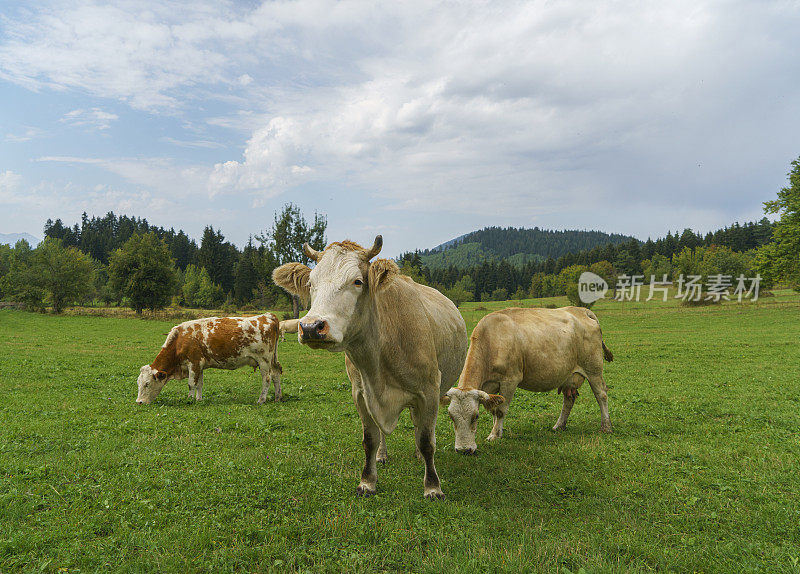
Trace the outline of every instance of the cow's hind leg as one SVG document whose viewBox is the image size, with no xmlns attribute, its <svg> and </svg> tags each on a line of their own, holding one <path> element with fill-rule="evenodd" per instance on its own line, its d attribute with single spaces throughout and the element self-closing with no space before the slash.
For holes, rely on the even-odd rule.
<svg viewBox="0 0 800 574">
<path fill-rule="evenodd" d="M 283 400 L 281 385 L 281 381 L 282 367 L 274 356 L 270 366 L 270 376 L 274 389 L 274 400 L 277 402 Z"/>
<path fill-rule="evenodd" d="M 577 389 L 573 387 L 564 387 L 560 390 L 563 392 L 563 403 L 562 410 L 559 417 L 552 430 L 555 431 L 565 430 L 568 418 L 576 399 L 578 395 Z"/>
<path fill-rule="evenodd" d="M 362 442 L 365 455 L 365 464 L 361 475 L 361 479 L 356 490 L 357 496 L 370 496 L 376 494 L 377 473 L 376 456 L 381 441 L 382 433 L 368 411 L 363 396 L 360 392 L 354 392 L 354 400 L 360 417 L 362 422 L 363 438 Z"/>
<path fill-rule="evenodd" d="M 599 406 L 601 414 L 601 431 L 611 433 L 612 429 L 607 399 L 607 387 L 602 375 L 596 375 L 588 378 L 589 383 L 595 396 Z"/>
<path fill-rule="evenodd" d="M 434 454 L 436 446 L 435 435 L 435 428 L 438 400 L 438 396 L 432 399 L 428 404 L 421 405 L 416 411 L 413 416 L 415 427 L 415 436 L 417 449 L 420 453 L 425 464 L 424 489 L 424 496 L 428 499 L 443 499 L 445 496 L 441 489 L 440 481 L 434 465 Z"/>
<path fill-rule="evenodd" d="M 258 365 L 262 379 L 262 390 L 256 404 L 264 404 L 267 400 L 270 384 L 274 385 L 275 395 L 275 400 L 279 402 L 282 398 L 280 375 L 279 367 L 261 360 Z"/>
</svg>

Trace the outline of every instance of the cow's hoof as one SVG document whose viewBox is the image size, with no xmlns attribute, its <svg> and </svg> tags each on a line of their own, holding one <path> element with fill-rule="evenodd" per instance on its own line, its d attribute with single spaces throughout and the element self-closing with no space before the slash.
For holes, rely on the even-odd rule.
<svg viewBox="0 0 800 574">
<path fill-rule="evenodd" d="M 260 405 L 265 403 L 266 402 L 266 398 L 264 397 L 259 397 L 259 398 L 256 403 Z"/>
<path fill-rule="evenodd" d="M 500 438 L 500 436 L 499 435 L 491 434 L 486 437 L 486 441 L 491 442 L 492 442 Z"/>
<path fill-rule="evenodd" d="M 388 463 L 388 456 L 384 455 L 382 456 L 377 454 L 376 459 L 376 463 L 381 465 L 382 466 L 386 466 Z"/>
<path fill-rule="evenodd" d="M 367 497 L 372 496 L 376 494 L 376 490 L 367 486 L 367 485 L 360 484 L 356 489 L 356 497 Z"/>
<path fill-rule="evenodd" d="M 440 490 L 431 490 L 424 494 L 425 499 L 430 500 L 445 500 L 445 494 Z"/>
<path fill-rule="evenodd" d="M 566 425 L 556 425 L 550 429 L 554 432 L 566 431 Z"/>
<path fill-rule="evenodd" d="M 281 395 L 277 396 L 274 399 L 275 402 L 282 402 L 283 400 L 283 396 Z"/>
<path fill-rule="evenodd" d="M 610 423 L 606 423 L 608 424 L 601 424 L 600 431 L 606 433 L 612 433 L 613 431 L 612 427 Z"/>
</svg>

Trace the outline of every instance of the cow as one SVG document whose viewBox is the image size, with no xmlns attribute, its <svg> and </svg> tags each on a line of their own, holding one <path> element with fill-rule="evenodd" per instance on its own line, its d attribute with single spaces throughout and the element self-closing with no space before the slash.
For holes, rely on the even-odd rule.
<svg viewBox="0 0 800 574">
<path fill-rule="evenodd" d="M 298 327 L 299 319 L 288 319 L 280 322 L 280 333 L 281 341 L 285 341 L 285 334 L 288 333 L 293 334 L 298 332 Z"/>
<path fill-rule="evenodd" d="M 592 311 L 577 306 L 557 309 L 529 308 L 510 308 L 490 313 L 480 320 L 472 333 L 468 354 L 457 386 L 447 391 L 441 403 L 446 405 L 455 430 L 455 450 L 463 454 L 474 454 L 477 448 L 475 438 L 480 404 L 494 416 L 494 425 L 486 440 L 491 441 L 501 438 L 504 420 L 516 388 L 545 393 L 556 389 L 564 396 L 562 410 L 553 430 L 563 430 L 582 383 L 587 379 L 600 407 L 602 432 L 612 432 L 607 400 L 607 389 L 603 376 L 603 360 L 612 361 L 614 356 L 604 343 L 598 319 Z"/>
<path fill-rule="evenodd" d="M 250 317 L 213 317 L 187 321 L 172 328 L 153 363 L 141 367 L 138 379 L 138 404 L 151 404 L 168 380 L 188 378 L 189 400 L 202 400 L 203 370 L 207 368 L 235 369 L 248 365 L 261 370 L 262 382 L 262 391 L 257 403 L 262 404 L 266 401 L 270 380 L 274 386 L 274 399 L 279 402 L 282 398 L 280 375 L 283 370 L 276 357 L 276 349 L 279 332 L 279 323 L 276 316 L 270 313 Z"/>
<path fill-rule="evenodd" d="M 382 249 L 383 238 L 379 234 L 368 250 L 349 240 L 331 243 L 322 251 L 313 250 L 306 242 L 303 253 L 317 264 L 313 269 L 297 262 L 284 264 L 273 272 L 273 281 L 288 291 L 310 301 L 309 311 L 299 322 L 298 342 L 312 348 L 345 353 L 346 372 L 351 382 L 353 400 L 362 423 L 365 463 L 356 492 L 360 497 L 376 494 L 377 461 L 386 461 L 385 439 L 397 426 L 400 413 L 408 406 L 414 424 L 416 449 L 425 466 L 423 495 L 428 499 L 440 499 L 444 497 L 434 463 L 436 418 L 440 399 L 457 379 L 466 354 L 467 342 L 465 323 L 456 306 L 437 290 L 417 283 L 401 273 L 396 263 L 387 259 L 372 260 Z"/>
</svg>

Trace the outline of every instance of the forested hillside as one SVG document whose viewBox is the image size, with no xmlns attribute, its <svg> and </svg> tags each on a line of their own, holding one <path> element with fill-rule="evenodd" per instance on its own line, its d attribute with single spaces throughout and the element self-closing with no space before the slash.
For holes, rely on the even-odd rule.
<svg viewBox="0 0 800 574">
<path fill-rule="evenodd" d="M 404 272 L 418 280 L 436 287 L 455 301 L 480 300 L 504 300 L 509 298 L 540 297 L 563 295 L 568 285 L 578 282 L 575 274 L 585 270 L 592 270 L 613 285 L 618 275 L 640 275 L 648 280 L 652 274 L 660 280 L 664 274 L 671 278 L 679 274 L 697 274 L 705 276 L 714 273 L 754 275 L 761 267 L 757 258 L 757 250 L 770 243 L 775 225 L 765 218 L 757 222 L 737 223 L 704 235 L 687 228 L 683 232 L 669 233 L 664 237 L 643 242 L 634 238 L 619 242 L 610 242 L 587 249 L 566 252 L 558 257 L 542 257 L 518 263 L 514 257 L 486 257 L 471 265 L 460 266 L 451 261 L 446 266 L 426 264 L 437 253 L 429 251 L 402 254 L 399 260 Z M 443 252 L 463 253 L 475 259 L 487 253 L 487 248 L 476 242 L 466 242 Z M 565 237 L 570 232 L 547 232 L 530 235 L 535 236 Z M 505 248 L 493 243 L 500 253 L 511 253 L 520 246 Z M 503 234 L 491 232 L 482 236 L 496 239 Z M 594 238 L 615 236 L 597 233 Z"/>
<path fill-rule="evenodd" d="M 532 261 L 540 261 L 550 258 L 557 258 L 566 254 L 590 249 L 608 244 L 618 244 L 633 239 L 633 237 L 596 231 L 568 230 L 556 230 L 515 228 L 487 227 L 443 244 L 431 250 L 420 251 L 420 256 L 424 265 L 432 269 L 446 268 L 452 265 L 461 269 L 475 266 L 487 261 L 507 259 L 516 268 Z"/>
</svg>

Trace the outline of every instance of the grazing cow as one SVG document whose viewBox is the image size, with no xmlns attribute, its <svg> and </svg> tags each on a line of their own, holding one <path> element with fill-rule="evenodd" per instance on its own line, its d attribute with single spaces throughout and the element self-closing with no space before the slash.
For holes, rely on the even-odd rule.
<svg viewBox="0 0 800 574">
<path fill-rule="evenodd" d="M 252 317 L 211 317 L 184 322 L 172 328 L 153 364 L 141 367 L 138 379 L 138 392 L 137 403 L 151 404 L 168 380 L 188 378 L 189 399 L 202 400 L 203 370 L 207 368 L 236 369 L 247 365 L 260 368 L 262 378 L 262 391 L 257 403 L 262 404 L 266 401 L 270 380 L 274 386 L 276 402 L 282 399 L 280 376 L 282 369 L 276 358 L 276 348 L 280 324 L 274 314 L 268 313 Z"/>
<path fill-rule="evenodd" d="M 607 389 L 603 376 L 603 360 L 612 361 L 613 355 L 603 341 L 598 319 L 592 311 L 578 307 L 566 307 L 561 309 L 511 308 L 487 314 L 477 325 L 472 334 L 468 354 L 457 386 L 448 391 L 441 403 L 446 404 L 455 429 L 455 449 L 464 454 L 473 454 L 477 448 L 475 438 L 480 403 L 494 415 L 494 425 L 486 440 L 494 440 L 502 436 L 503 422 L 516 388 L 541 392 L 558 389 L 564 395 L 562 413 L 552 430 L 563 430 L 581 384 L 587 379 L 601 410 L 601 431 L 612 431 L 607 402 Z"/>
<path fill-rule="evenodd" d="M 444 498 L 434 464 L 435 426 L 439 400 L 456 380 L 466 355 L 467 343 L 465 323 L 456 306 L 437 290 L 414 282 L 411 278 L 401 275 L 396 264 L 387 258 L 369 261 L 381 251 L 382 237 L 377 235 L 373 247 L 366 249 L 350 241 L 336 242 L 319 252 L 304 244 L 304 253 L 317 263 L 313 270 L 299 263 L 289 263 L 276 269 L 273 274 L 274 282 L 290 292 L 311 300 L 308 314 L 300 320 L 298 340 L 309 347 L 344 352 L 347 373 L 352 385 L 352 396 L 362 423 L 365 464 L 357 490 L 359 496 L 375 495 L 377 476 L 376 458 L 386 460 L 384 435 L 389 435 L 397 426 L 400 414 L 406 407 L 410 407 L 418 453 L 425 463 L 424 494 L 425 498 Z"/>
<path fill-rule="evenodd" d="M 292 319 L 288 320 L 280 321 L 280 331 L 281 341 L 285 341 L 285 334 L 288 333 L 293 334 L 298 332 L 298 327 L 299 319 Z"/>
</svg>

